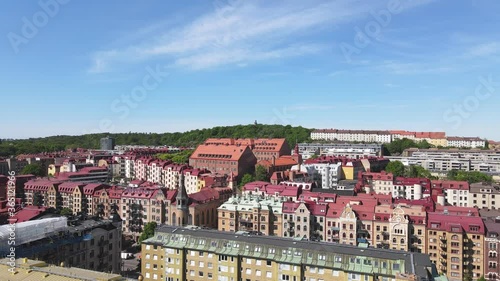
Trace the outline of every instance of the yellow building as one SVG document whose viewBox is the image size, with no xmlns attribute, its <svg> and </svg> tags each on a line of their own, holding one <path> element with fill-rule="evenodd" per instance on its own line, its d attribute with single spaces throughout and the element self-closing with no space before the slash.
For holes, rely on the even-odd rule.
<svg viewBox="0 0 500 281">
<path fill-rule="evenodd" d="M 450 281 L 466 280 L 470 278 L 475 281 L 484 275 L 484 242 L 485 228 L 483 220 L 479 216 L 469 215 L 457 215 L 438 213 L 428 213 L 428 254 L 440 273 L 447 275 Z"/>
<path fill-rule="evenodd" d="M 248 280 L 252 281 L 275 280 L 299 281 L 304 280 L 392 280 L 396 281 L 426 279 L 431 277 L 432 265 L 428 256 L 417 253 L 410 253 L 327 243 L 320 243 L 265 236 L 256 236 L 242 233 L 234 234 L 196 228 L 178 228 L 170 226 L 159 227 L 154 237 L 143 242 L 142 249 L 142 274 L 145 280 L 165 280 L 169 281 L 186 280 L 192 281 L 211 280 Z"/>
<path fill-rule="evenodd" d="M 236 196 L 236 194 L 218 208 L 218 229 L 221 231 L 228 231 L 232 232 L 243 231 L 253 231 L 260 232 L 265 235 L 272 236 L 282 236 L 282 208 L 284 199 L 273 197 L 265 197 L 258 195 L 252 195 Z"/>
<path fill-rule="evenodd" d="M 432 145 L 436 147 L 442 146 L 440 147 L 446 147 L 447 145 L 447 139 L 445 138 L 432 138 L 427 140 Z"/>
</svg>

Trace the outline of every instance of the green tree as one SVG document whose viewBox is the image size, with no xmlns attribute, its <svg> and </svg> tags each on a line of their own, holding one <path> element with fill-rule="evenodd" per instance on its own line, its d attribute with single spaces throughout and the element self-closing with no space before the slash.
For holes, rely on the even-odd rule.
<svg viewBox="0 0 500 281">
<path fill-rule="evenodd" d="M 56 195 L 56 212 L 60 214 L 60 211 L 61 213 L 63 206 L 62 208 L 63 204 L 63 198 L 60 192 L 57 192 Z"/>
<path fill-rule="evenodd" d="M 452 170 L 448 172 L 447 177 L 448 180 L 465 181 L 469 182 L 470 183 L 477 183 L 481 182 L 492 183 L 493 181 L 493 177 L 489 175 L 482 173 L 478 171 L 464 171 Z"/>
<path fill-rule="evenodd" d="M 479 281 L 487 281 L 485 277 L 486 276 L 482 276 L 482 277 L 477 280 Z"/>
<path fill-rule="evenodd" d="M 157 228 L 157 223 L 155 222 L 149 222 L 144 226 L 144 230 L 140 236 L 138 242 L 140 244 L 144 241 L 154 236 L 156 228 Z"/>
<path fill-rule="evenodd" d="M 130 144 L 153 145 L 166 145 L 190 147 L 194 147 L 202 143 L 208 138 L 285 138 L 292 148 L 296 142 L 306 142 L 311 141 L 310 136 L 312 129 L 297 127 L 278 125 L 266 125 L 253 123 L 248 125 L 242 125 L 222 127 L 216 127 L 209 129 L 194 130 L 182 133 L 177 132 L 175 133 L 153 134 L 149 133 L 133 133 L 111 134 L 107 133 L 92 134 L 77 136 L 54 136 L 42 138 L 36 138 L 17 140 L 3 140 L 0 144 L 0 157 L 7 157 L 13 155 L 46 152 L 61 151 L 67 148 L 99 148 L 101 138 L 108 136 L 115 138 L 117 145 Z M 180 158 L 175 160 L 182 162 Z"/>
<path fill-rule="evenodd" d="M 101 219 L 103 219 L 105 215 L 105 213 L 104 208 L 105 210 L 104 204 L 101 203 L 97 205 L 97 216 Z"/>
<path fill-rule="evenodd" d="M 176 153 L 164 153 L 155 155 L 160 159 L 163 160 L 169 160 L 175 163 L 181 164 L 185 164 L 189 163 L 189 159 L 191 155 L 193 152 L 193 150 L 186 150 Z"/>
<path fill-rule="evenodd" d="M 60 213 L 60 215 L 65 216 L 69 216 L 73 215 L 73 213 L 72 209 L 68 208 L 63 208 Z"/>
<path fill-rule="evenodd" d="M 269 181 L 270 179 L 269 174 L 268 176 L 268 172 L 266 168 L 267 167 L 265 167 L 261 165 L 257 165 L 256 169 L 255 170 L 255 181 Z"/>
<path fill-rule="evenodd" d="M 22 175 L 30 175 L 30 174 L 38 177 L 42 177 L 46 175 L 46 171 L 44 171 L 43 167 L 38 163 L 33 163 L 25 166 L 20 173 Z"/>
<path fill-rule="evenodd" d="M 251 174 L 245 174 L 242 178 L 240 183 L 240 187 L 242 187 L 251 182 L 255 181 L 254 176 Z"/>
<path fill-rule="evenodd" d="M 82 195 L 81 204 L 81 213 L 83 216 L 87 216 L 89 212 L 89 204 L 87 197 L 84 195 Z"/>
<path fill-rule="evenodd" d="M 35 192 L 33 196 L 33 206 L 41 207 L 44 206 L 44 196 L 39 192 Z"/>
<path fill-rule="evenodd" d="M 412 165 L 408 167 L 407 167 L 405 171 L 405 175 L 406 177 L 419 178 L 427 178 L 433 180 L 437 179 L 437 177 L 431 175 L 430 171 L 429 171 L 422 167 L 417 165 Z"/>
<path fill-rule="evenodd" d="M 405 138 L 401 139 L 399 139 L 395 140 L 390 143 L 383 146 L 383 153 L 388 156 L 391 155 L 399 155 L 403 153 L 403 151 L 409 148 L 414 148 L 427 149 L 432 147 L 434 147 L 425 140 L 418 142 Z"/>
<path fill-rule="evenodd" d="M 391 173 L 396 177 L 404 176 L 405 174 L 405 168 L 404 164 L 400 161 L 392 161 L 386 166 L 385 170 L 386 172 Z"/>
</svg>

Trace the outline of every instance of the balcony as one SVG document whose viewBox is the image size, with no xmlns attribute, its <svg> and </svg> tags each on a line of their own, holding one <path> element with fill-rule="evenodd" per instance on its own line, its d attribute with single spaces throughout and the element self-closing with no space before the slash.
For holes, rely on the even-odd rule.
<svg viewBox="0 0 500 281">
<path fill-rule="evenodd" d="M 444 257 L 442 258 L 447 259 L 448 255 L 446 252 L 441 252 L 441 257 Z"/>
<path fill-rule="evenodd" d="M 443 236 L 441 236 L 440 239 L 443 243 L 447 242 L 447 238 Z"/>
<path fill-rule="evenodd" d="M 441 249 L 446 252 L 448 248 L 447 244 L 440 244 Z"/>
<path fill-rule="evenodd" d="M 441 264 L 446 267 L 448 263 L 447 260 L 441 259 L 440 260 Z"/>
</svg>

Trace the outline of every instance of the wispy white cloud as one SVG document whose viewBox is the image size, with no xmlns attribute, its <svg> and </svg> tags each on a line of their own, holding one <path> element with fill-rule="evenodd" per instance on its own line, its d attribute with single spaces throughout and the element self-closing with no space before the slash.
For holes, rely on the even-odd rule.
<svg viewBox="0 0 500 281">
<path fill-rule="evenodd" d="M 410 74 L 440 74 L 454 72 L 459 70 L 459 69 L 450 65 L 440 65 L 437 63 L 414 63 L 391 61 L 386 61 L 374 67 L 377 70 L 387 72 L 391 74 L 397 74 L 401 75 Z"/>
<path fill-rule="evenodd" d="M 342 71 L 335 71 L 328 74 L 329 77 L 336 77 L 343 74 L 347 73 L 347 71 L 340 70 Z"/>
<path fill-rule="evenodd" d="M 395 84 L 389 83 L 385 83 L 384 86 L 388 88 L 396 88 L 400 86 Z"/>
<path fill-rule="evenodd" d="M 173 66 L 191 69 L 202 69 L 226 65 L 239 65 L 262 61 L 307 55 L 325 50 L 324 42 L 312 42 L 307 40 L 308 36 L 337 24 L 341 24 L 354 21 L 369 16 L 368 12 L 373 11 L 386 5 L 384 1 L 339 0 L 326 2 L 312 0 L 307 2 L 292 0 L 285 5 L 260 1 L 237 1 L 235 5 L 230 4 L 203 15 L 183 25 L 175 27 L 170 26 L 164 31 L 159 33 L 155 36 L 147 36 L 139 43 L 108 50 L 102 50 L 92 54 L 92 65 L 88 72 L 103 72 L 121 63 L 131 63 L 151 59 L 166 59 L 171 60 Z M 422 1 L 402 1 L 403 9 L 408 9 L 430 2 L 430 0 Z M 158 30 L 157 26 L 141 28 L 136 37 L 150 30 Z"/>
<path fill-rule="evenodd" d="M 291 111 L 307 111 L 330 110 L 341 110 L 368 109 L 372 108 L 383 109 L 397 109 L 408 108 L 408 104 L 390 104 L 392 105 L 384 104 L 344 104 L 340 103 L 338 104 L 320 104 L 298 105 L 294 105 L 287 108 Z"/>
<path fill-rule="evenodd" d="M 485 57 L 500 54 L 500 42 L 489 42 L 491 43 L 486 43 L 477 45 L 470 48 L 466 54 L 466 57 Z"/>
</svg>

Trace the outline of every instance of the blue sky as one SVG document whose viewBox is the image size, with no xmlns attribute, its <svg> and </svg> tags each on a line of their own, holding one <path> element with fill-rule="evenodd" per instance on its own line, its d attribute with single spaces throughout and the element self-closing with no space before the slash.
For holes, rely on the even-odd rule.
<svg viewBox="0 0 500 281">
<path fill-rule="evenodd" d="M 98 1 L 53 0 L 29 1 L 2 1 L 0 12 L 0 86 L 4 119 L 0 133 L 0 138 L 21 138 L 65 134 L 72 135 L 95 132 L 170 132 L 224 125 L 259 123 L 287 124 L 318 128 L 361 129 L 400 129 L 426 131 L 445 131 L 450 135 L 473 136 L 499 140 L 500 71 L 498 67 L 500 60 L 500 2 L 493 0 L 434 1 L 430 0 L 338 1 L 255 1 L 233 0 L 198 1 Z"/>
</svg>

